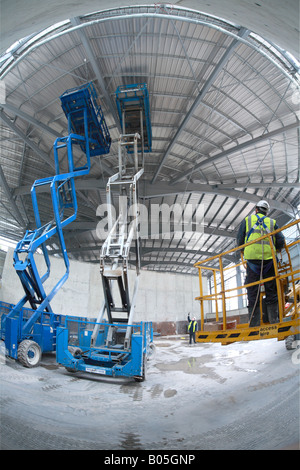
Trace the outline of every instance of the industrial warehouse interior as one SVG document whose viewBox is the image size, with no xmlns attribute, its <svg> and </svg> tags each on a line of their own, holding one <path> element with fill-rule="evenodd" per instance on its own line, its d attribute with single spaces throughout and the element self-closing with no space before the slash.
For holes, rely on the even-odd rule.
<svg viewBox="0 0 300 470">
<path fill-rule="evenodd" d="M 300 450 L 300 160 L 299 156 L 300 78 L 299 2 L 228 0 L 161 2 L 156 3 L 91 0 L 66 2 L 1 0 L 0 85 L 1 150 L 0 155 L 0 450 L 102 450 L 104 464 L 200 464 L 199 450 Z"/>
</svg>

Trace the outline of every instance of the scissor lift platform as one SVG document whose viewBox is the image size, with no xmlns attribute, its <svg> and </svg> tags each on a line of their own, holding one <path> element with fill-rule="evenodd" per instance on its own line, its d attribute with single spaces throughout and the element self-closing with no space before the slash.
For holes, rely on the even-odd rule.
<svg viewBox="0 0 300 470">
<path fill-rule="evenodd" d="M 111 142 L 111 138 L 103 113 L 101 106 L 97 102 L 97 95 L 94 87 L 92 83 L 89 83 L 76 88 L 70 89 L 63 93 L 60 97 L 62 109 L 69 118 L 69 128 L 68 133 L 71 134 L 73 132 L 78 135 L 84 136 L 87 128 L 88 130 L 88 137 L 90 144 L 90 156 L 100 155 L 109 153 Z M 84 141 L 79 142 L 83 152 L 86 153 L 86 142 Z M 81 112 L 84 108 L 85 113 Z"/>
<path fill-rule="evenodd" d="M 152 149 L 152 135 L 150 115 L 149 94 L 146 84 L 132 84 L 124 86 L 119 86 L 116 91 L 116 102 L 121 126 L 123 135 L 131 135 L 142 133 L 141 137 L 141 141 L 138 145 L 138 152 L 150 153 Z M 133 153 L 132 149 L 128 148 L 128 153 Z"/>
<path fill-rule="evenodd" d="M 99 323 L 95 320 L 86 318 L 66 317 L 64 326 L 58 327 L 57 334 L 57 362 L 63 365 L 70 372 L 84 372 L 114 377 L 132 377 L 137 381 L 142 381 L 146 379 L 147 363 L 152 351 L 153 337 L 152 322 L 142 322 L 132 325 L 126 324 L 126 325 L 114 323 L 113 326 L 115 333 L 125 336 L 127 327 L 132 330 L 130 348 L 124 348 L 124 342 L 116 343 L 109 335 L 112 325 L 105 321 Z M 92 348 L 91 346 L 91 340 L 96 327 L 98 332 Z"/>
</svg>

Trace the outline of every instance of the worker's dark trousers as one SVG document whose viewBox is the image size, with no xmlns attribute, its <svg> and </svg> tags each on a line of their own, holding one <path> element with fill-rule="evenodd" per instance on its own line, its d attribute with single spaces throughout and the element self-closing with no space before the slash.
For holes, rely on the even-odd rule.
<svg viewBox="0 0 300 470">
<path fill-rule="evenodd" d="M 259 304 L 260 300 L 258 292 L 261 286 L 258 285 L 247 287 L 248 304 L 249 318 L 252 316 L 251 326 L 256 326 L 260 324 L 260 313 Z M 264 283 L 265 291 L 265 302 L 266 306 L 271 305 L 277 306 L 278 301 L 276 282 L 275 278 L 274 280 Z M 255 271 L 247 264 L 246 278 L 245 281 L 246 284 L 254 282 L 260 280 L 260 269 L 258 273 Z M 262 278 L 271 277 L 275 275 L 274 266 L 272 262 L 268 270 L 263 272 Z M 261 265 L 261 261 L 255 260 L 251 260 L 251 263 L 255 264 L 259 268 Z M 263 262 L 265 267 L 271 261 L 268 260 Z M 254 311 L 253 310 L 256 300 L 257 299 L 256 307 Z"/>
<path fill-rule="evenodd" d="M 190 336 L 189 344 L 192 344 L 193 341 L 195 343 L 196 342 L 195 339 L 195 332 L 191 332 L 190 334 L 189 332 Z"/>
</svg>

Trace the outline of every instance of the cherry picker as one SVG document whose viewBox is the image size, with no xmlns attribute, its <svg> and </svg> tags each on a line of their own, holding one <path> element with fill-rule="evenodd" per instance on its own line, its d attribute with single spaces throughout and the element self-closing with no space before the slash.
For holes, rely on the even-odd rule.
<svg viewBox="0 0 300 470">
<path fill-rule="evenodd" d="M 196 297 L 200 304 L 201 327 L 196 334 L 196 342 L 219 342 L 225 345 L 238 341 L 248 341 L 275 338 L 279 341 L 285 340 L 287 349 L 291 348 L 290 343 L 299 340 L 300 332 L 300 270 L 296 260 L 294 267 L 291 252 L 300 242 L 299 238 L 285 245 L 279 259 L 273 244 L 273 237 L 276 233 L 299 224 L 300 218 L 281 228 L 265 234 L 254 240 L 240 246 L 197 262 L 194 266 L 198 269 L 199 277 L 200 296 Z M 223 263 L 224 256 L 232 255 L 250 245 L 262 241 L 269 244 L 271 249 L 275 275 L 263 275 L 258 281 L 234 287 L 226 287 L 226 274 L 242 266 L 246 267 L 246 260 L 242 260 L 225 267 Z M 242 297 L 246 295 L 246 287 L 258 285 L 258 303 L 260 311 L 260 324 L 253 327 L 249 325 L 249 321 L 244 321 L 241 315 L 235 316 L 234 319 L 228 315 L 228 303 L 229 299 Z M 264 299 L 265 295 L 264 284 L 272 279 L 276 282 L 279 310 L 279 319 L 274 323 L 270 323 L 266 313 Z M 211 312 L 215 310 L 216 320 L 212 322 L 205 322 L 205 311 L 207 307 Z M 212 288 L 209 294 L 204 294 L 204 283 L 207 279 L 207 275 L 210 275 Z M 211 264 L 217 262 L 215 266 Z"/>
</svg>

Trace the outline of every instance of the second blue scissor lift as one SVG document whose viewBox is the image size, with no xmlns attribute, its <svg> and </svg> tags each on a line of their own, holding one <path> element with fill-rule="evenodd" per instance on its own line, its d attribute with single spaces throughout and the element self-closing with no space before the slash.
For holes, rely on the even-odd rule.
<svg viewBox="0 0 300 470">
<path fill-rule="evenodd" d="M 153 350 L 153 332 L 151 322 L 135 322 L 135 305 L 140 274 L 140 249 L 138 199 L 138 182 L 143 173 L 143 154 L 151 150 L 151 130 L 148 93 L 146 84 L 118 87 L 116 94 L 116 99 L 122 130 L 118 143 L 118 172 L 109 178 L 107 185 L 108 234 L 103 244 L 100 255 L 100 270 L 104 296 L 104 302 L 97 319 L 93 321 L 71 319 L 66 328 L 58 327 L 57 346 L 57 361 L 73 372 L 80 371 L 110 376 L 123 376 L 133 377 L 138 381 L 145 380 L 147 361 Z M 136 265 L 134 285 L 131 293 L 128 276 L 130 250 L 134 252 Z M 115 221 L 113 220 L 112 207 L 112 191 L 119 192 L 119 210 Z M 128 212 L 129 207 L 133 208 L 134 223 L 128 223 Z"/>
</svg>

